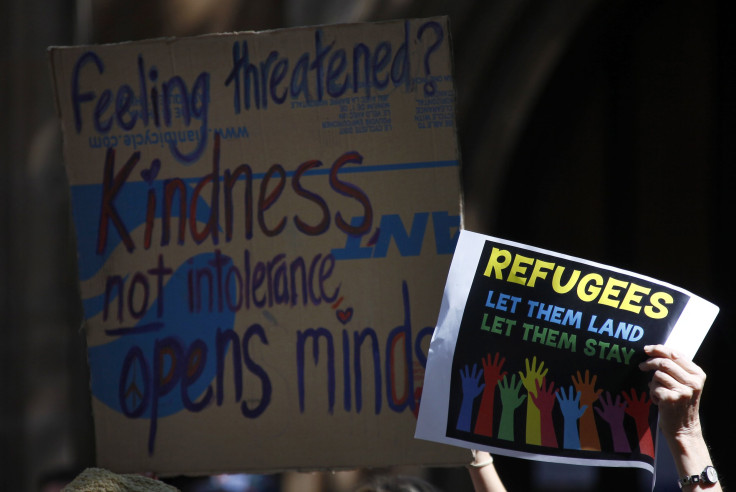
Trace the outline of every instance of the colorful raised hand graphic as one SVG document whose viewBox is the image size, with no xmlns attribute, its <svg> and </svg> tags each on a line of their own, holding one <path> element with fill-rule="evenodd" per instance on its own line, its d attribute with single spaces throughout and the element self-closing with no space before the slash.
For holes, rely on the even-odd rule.
<svg viewBox="0 0 736 492">
<path fill-rule="evenodd" d="M 541 445 L 548 447 L 558 447 L 552 414 L 554 408 L 556 392 L 554 389 L 554 382 L 550 382 L 549 386 L 546 388 L 546 378 L 543 378 L 541 385 L 536 382 L 536 395 L 531 396 L 540 413 L 541 439 Z"/>
<path fill-rule="evenodd" d="M 580 407 L 580 402 L 581 394 L 579 391 L 575 392 L 572 384 L 569 388 L 569 395 L 566 395 L 564 388 L 560 389 L 557 394 L 557 398 L 563 415 L 564 426 L 563 437 L 563 447 L 566 449 L 571 449 L 580 450 L 580 441 L 578 431 L 578 420 L 585 412 L 587 406 Z"/>
<path fill-rule="evenodd" d="M 590 373 L 586 369 L 584 380 L 579 370 L 576 374 L 578 377 L 572 376 L 572 380 L 575 388 L 581 394 L 580 405 L 588 406 L 588 410 L 581 416 L 579 424 L 580 440 L 581 449 L 586 450 L 600 451 L 601 449 L 598 431 L 596 426 L 595 415 L 592 409 L 592 405 L 599 397 L 603 390 L 601 389 L 595 390 L 597 375 L 590 377 Z"/>
<path fill-rule="evenodd" d="M 541 432 L 540 413 L 532 398 L 527 398 L 526 443 L 541 446 Z M 543 368 L 545 362 L 540 362 L 539 367 L 536 366 L 536 356 L 534 356 L 530 367 L 529 358 L 525 359 L 526 374 L 519 372 L 522 382 L 529 395 L 536 396 L 537 385 L 546 375 L 548 370 Z"/>
<path fill-rule="evenodd" d="M 626 413 L 635 419 L 640 453 L 650 456 L 654 459 L 654 446 L 649 421 L 651 402 L 644 391 L 641 394 L 641 398 L 638 398 L 636 390 L 632 387 L 630 398 L 625 391 L 622 395 L 626 402 Z"/>
<path fill-rule="evenodd" d="M 522 384 L 521 380 L 516 384 L 516 375 L 512 375 L 510 381 L 506 375 L 498 384 L 502 407 L 501 416 L 498 433 L 498 438 L 510 441 L 514 441 L 514 415 L 516 410 L 523 402 L 527 397 L 527 395 L 519 395 Z"/>
<path fill-rule="evenodd" d="M 467 364 L 460 372 L 462 384 L 462 401 L 460 411 L 457 422 L 456 429 L 460 431 L 470 432 L 471 426 L 472 414 L 473 406 L 473 402 L 478 395 L 483 391 L 485 385 L 480 383 L 480 379 L 483 374 L 482 370 L 478 371 L 477 364 L 473 364 L 472 373 Z"/>
<path fill-rule="evenodd" d="M 596 412 L 609 424 L 611 431 L 614 449 L 615 452 L 625 452 L 627 453 L 631 451 L 630 445 L 626 437 L 624 425 L 624 419 L 626 412 L 626 402 L 621 402 L 621 395 L 616 396 L 615 402 L 613 401 L 610 392 L 605 392 L 605 394 L 600 396 L 599 400 L 601 407 L 595 407 Z"/>
<path fill-rule="evenodd" d="M 493 412 L 495 397 L 495 392 L 498 382 L 505 376 L 506 372 L 501 372 L 502 367 L 505 362 L 505 358 L 501 358 L 498 352 L 492 360 L 489 352 L 482 360 L 484 380 L 485 383 L 478 414 L 474 429 L 474 433 L 490 437 L 493 435 Z"/>
</svg>

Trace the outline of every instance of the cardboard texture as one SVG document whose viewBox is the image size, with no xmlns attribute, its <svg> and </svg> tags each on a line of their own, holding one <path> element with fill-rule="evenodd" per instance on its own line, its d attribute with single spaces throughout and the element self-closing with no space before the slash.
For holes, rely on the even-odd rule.
<svg viewBox="0 0 736 492">
<path fill-rule="evenodd" d="M 153 471 L 161 475 L 465 463 L 468 451 L 413 439 L 428 349 L 461 220 L 459 163 L 454 124 L 454 94 L 447 18 L 433 18 L 134 42 L 115 45 L 50 48 L 49 52 L 61 121 L 77 241 L 80 283 L 86 321 L 98 465 L 119 472 Z"/>
</svg>

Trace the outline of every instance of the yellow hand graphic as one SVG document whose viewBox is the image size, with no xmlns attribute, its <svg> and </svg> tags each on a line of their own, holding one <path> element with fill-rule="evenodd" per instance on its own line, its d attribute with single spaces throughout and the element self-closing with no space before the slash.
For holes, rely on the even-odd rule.
<svg viewBox="0 0 736 492">
<path fill-rule="evenodd" d="M 528 358 L 525 360 L 526 374 L 519 372 L 523 385 L 529 394 L 535 397 L 537 396 L 537 385 L 541 384 L 545 375 L 547 374 L 548 370 L 543 368 L 545 362 L 541 362 L 537 368 L 536 356 L 534 356 L 531 365 Z M 527 399 L 526 441 L 528 444 L 541 445 L 541 418 L 539 409 L 534 403 L 531 397 Z"/>
</svg>

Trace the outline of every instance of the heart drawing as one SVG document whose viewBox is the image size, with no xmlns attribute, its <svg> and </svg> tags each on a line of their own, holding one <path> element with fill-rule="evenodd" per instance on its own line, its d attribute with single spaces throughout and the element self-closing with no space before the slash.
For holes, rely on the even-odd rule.
<svg viewBox="0 0 736 492">
<path fill-rule="evenodd" d="M 344 324 L 346 324 L 352 319 L 353 313 L 353 309 L 354 308 L 350 307 L 344 310 L 338 310 L 336 311 L 337 317 L 340 322 Z"/>
</svg>

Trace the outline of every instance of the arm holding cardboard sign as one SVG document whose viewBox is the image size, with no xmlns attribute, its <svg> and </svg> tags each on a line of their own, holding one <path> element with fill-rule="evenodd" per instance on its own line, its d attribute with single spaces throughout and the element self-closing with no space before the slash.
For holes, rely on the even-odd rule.
<svg viewBox="0 0 736 492">
<path fill-rule="evenodd" d="M 658 405 L 660 416 L 659 425 L 666 439 L 680 476 L 681 485 L 684 490 L 720 491 L 722 488 L 712 470 L 712 461 L 702 431 L 699 414 L 699 404 L 706 376 L 703 370 L 693 362 L 680 356 L 677 352 L 661 345 L 645 346 L 644 351 L 650 358 L 639 365 L 643 371 L 654 371 L 650 387 L 650 396 L 654 404 Z M 715 478 L 716 483 L 709 483 Z"/>
</svg>

